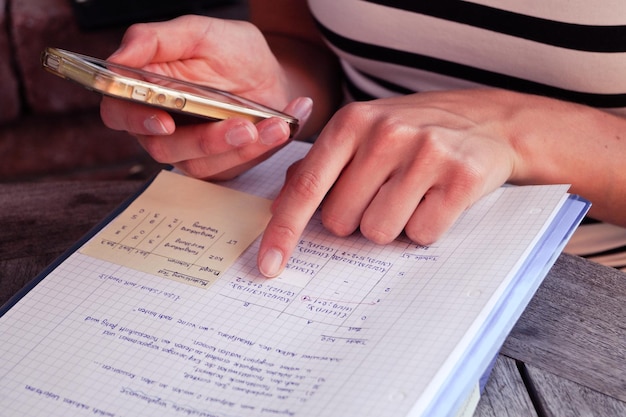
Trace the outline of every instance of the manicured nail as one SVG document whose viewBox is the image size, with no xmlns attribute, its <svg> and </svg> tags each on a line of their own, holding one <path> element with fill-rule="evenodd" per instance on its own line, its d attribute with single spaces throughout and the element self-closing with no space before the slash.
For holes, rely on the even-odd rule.
<svg viewBox="0 0 626 417">
<path fill-rule="evenodd" d="M 259 137 L 262 144 L 269 145 L 273 145 L 285 139 L 289 136 L 289 129 L 284 121 L 280 121 L 277 119 L 269 123 L 265 124 L 259 132 Z"/>
<path fill-rule="evenodd" d="M 162 135 L 169 134 L 165 126 L 159 119 L 155 114 L 149 118 L 144 120 L 144 126 L 151 134 L 158 135 Z"/>
<path fill-rule="evenodd" d="M 312 111 L 313 107 L 313 100 L 308 97 L 303 97 L 298 99 L 298 100 L 295 104 L 294 108 L 292 112 L 292 116 L 303 122 L 309 117 Z"/>
<path fill-rule="evenodd" d="M 226 134 L 226 139 L 227 143 L 233 146 L 240 146 L 251 143 L 255 140 L 254 134 L 251 129 L 248 125 L 238 125 L 230 129 Z"/>
<path fill-rule="evenodd" d="M 283 258 L 282 252 L 275 248 L 271 248 L 264 254 L 259 265 L 259 269 L 262 274 L 267 277 L 275 277 L 280 273 L 280 269 L 282 264 Z"/>
</svg>

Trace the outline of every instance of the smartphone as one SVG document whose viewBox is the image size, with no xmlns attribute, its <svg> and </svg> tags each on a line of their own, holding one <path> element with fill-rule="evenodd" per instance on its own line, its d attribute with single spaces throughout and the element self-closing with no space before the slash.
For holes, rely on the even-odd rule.
<svg viewBox="0 0 626 417">
<path fill-rule="evenodd" d="M 257 122 L 274 116 L 288 122 L 292 137 L 298 128 L 298 120 L 294 117 L 231 93 L 206 86 L 192 83 L 145 71 L 113 63 L 61 49 L 48 47 L 42 52 L 41 63 L 44 69 L 60 77 L 74 81 L 93 91 L 113 97 L 153 106 L 169 111 L 211 120 L 221 120 L 233 117 L 242 117 Z"/>
</svg>

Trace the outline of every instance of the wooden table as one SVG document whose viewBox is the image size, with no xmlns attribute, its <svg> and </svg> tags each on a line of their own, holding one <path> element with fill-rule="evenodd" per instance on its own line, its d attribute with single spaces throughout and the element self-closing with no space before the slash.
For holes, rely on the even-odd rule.
<svg viewBox="0 0 626 417">
<path fill-rule="evenodd" d="M 626 416 L 626 274 L 568 255 L 561 255 L 503 346 L 474 416 L 565 416 Z M 0 184 L 0 305 L 86 233 L 120 203 L 139 189 L 144 182 L 132 181 L 114 181 Z"/>
</svg>

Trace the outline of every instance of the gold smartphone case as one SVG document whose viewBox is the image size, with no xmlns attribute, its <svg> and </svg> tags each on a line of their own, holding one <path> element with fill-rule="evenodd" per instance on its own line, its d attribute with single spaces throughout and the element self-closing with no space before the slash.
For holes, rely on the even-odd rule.
<svg viewBox="0 0 626 417">
<path fill-rule="evenodd" d="M 78 83 L 91 90 L 110 96 L 153 106 L 168 110 L 215 120 L 221 120 L 233 117 L 243 117 L 255 122 L 272 117 L 281 118 L 289 124 L 292 136 L 298 128 L 298 122 L 296 118 L 225 91 L 183 81 L 133 68 L 111 63 L 91 57 L 56 48 L 46 48 L 41 55 L 42 66 L 51 73 Z"/>
</svg>

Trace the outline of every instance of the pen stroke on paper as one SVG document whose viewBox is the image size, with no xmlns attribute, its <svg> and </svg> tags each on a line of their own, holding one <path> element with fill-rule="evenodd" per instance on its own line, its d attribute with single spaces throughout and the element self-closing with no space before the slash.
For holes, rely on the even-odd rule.
<svg viewBox="0 0 626 417">
<path fill-rule="evenodd" d="M 162 171 L 147 189 L 80 251 L 85 254 L 155 275 L 202 288 L 208 288 L 262 232 L 270 217 L 270 200 L 254 196 L 202 181 L 190 179 L 168 171 Z"/>
</svg>

